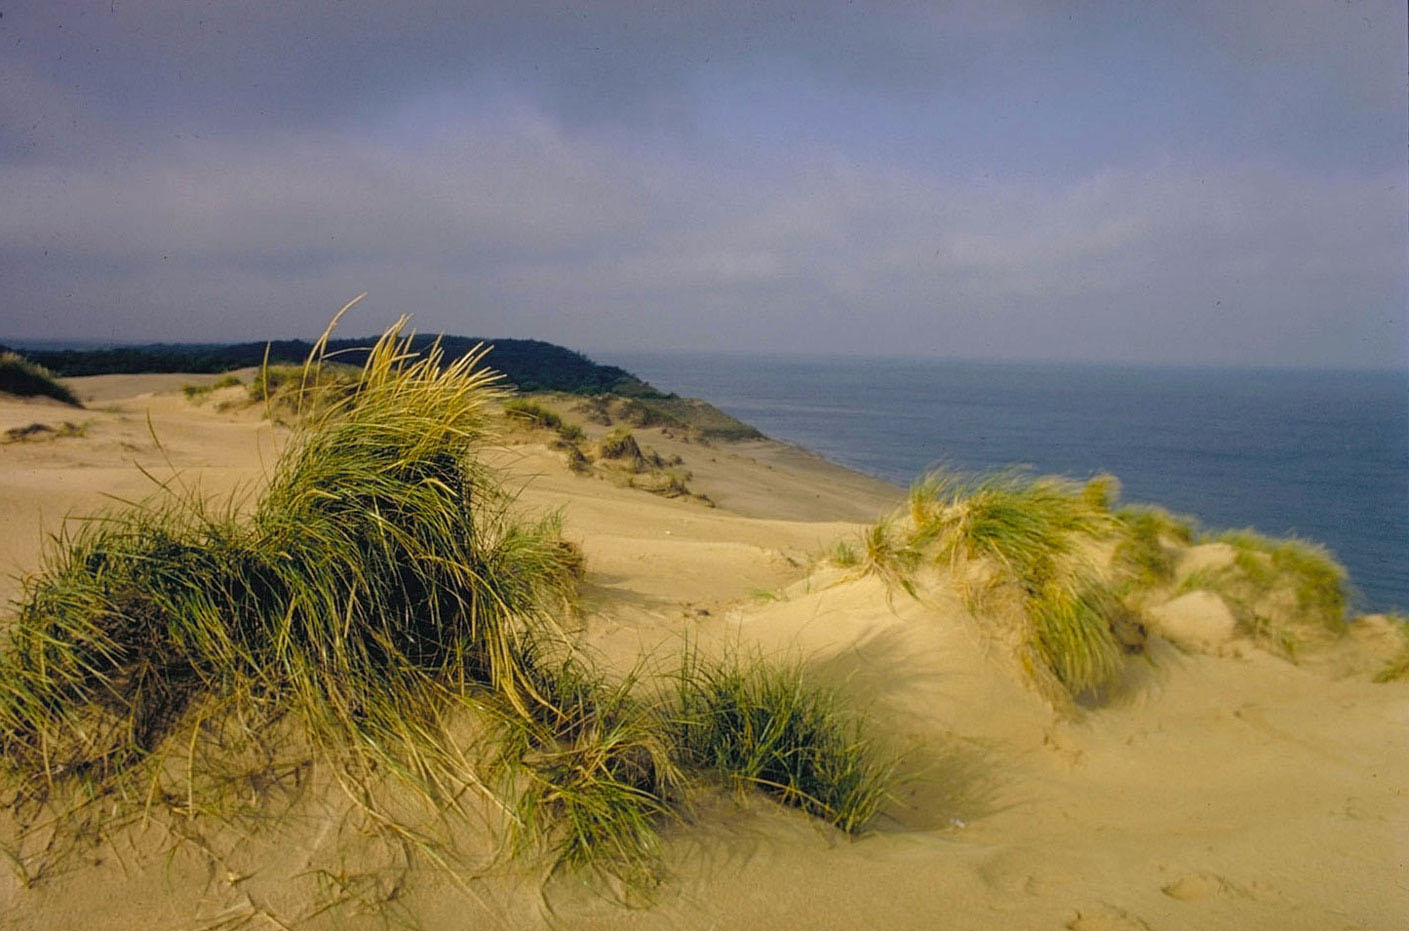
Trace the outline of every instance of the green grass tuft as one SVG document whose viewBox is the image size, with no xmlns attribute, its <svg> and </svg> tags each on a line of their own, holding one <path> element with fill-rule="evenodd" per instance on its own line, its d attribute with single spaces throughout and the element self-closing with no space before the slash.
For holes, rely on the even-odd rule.
<svg viewBox="0 0 1409 931">
<path fill-rule="evenodd" d="M 1079 544 L 1108 537 L 1114 530 L 1113 517 L 1078 485 L 1054 477 L 1032 478 L 1014 470 L 976 478 L 951 475 L 933 475 L 920 485 L 920 493 L 931 498 L 925 523 L 916 527 L 917 539 L 935 542 L 940 559 L 989 559 L 1030 591 L 1035 592 L 1061 572 L 1063 559 L 1080 556 Z"/>
<path fill-rule="evenodd" d="M 198 403 L 214 391 L 243 384 L 238 376 L 231 374 L 222 377 L 211 383 L 205 385 L 187 384 L 182 387 L 183 394 L 189 399 Z"/>
<path fill-rule="evenodd" d="M 1116 677 L 1121 667 L 1122 649 L 1113 632 L 1112 625 L 1119 612 L 1119 603 L 1110 590 L 1095 580 L 1075 580 L 1065 583 L 1050 582 L 1027 602 L 1033 629 L 1029 647 L 1043 670 L 1049 670 L 1068 693 L 1074 695 L 1096 691 Z"/>
<path fill-rule="evenodd" d="M 906 505 L 912 537 L 903 545 L 951 567 L 974 561 L 988 568 L 990 584 L 1010 584 L 1018 590 L 1026 624 L 1020 660 L 1031 679 L 1055 701 L 1064 705 L 1071 697 L 1100 689 L 1119 673 L 1122 646 L 1111 630 L 1123 611 L 1107 577 L 1095 563 L 1094 548 L 1119 534 L 1120 526 L 1109 510 L 1119 490 L 1114 478 L 1102 475 L 1083 485 L 1052 477 L 1035 478 L 1011 469 L 983 477 L 944 471 L 931 472 L 913 485 Z"/>
<path fill-rule="evenodd" d="M 848 540 L 843 539 L 836 542 L 831 548 L 826 551 L 825 558 L 837 566 L 843 568 L 850 568 L 860 565 L 860 557 L 855 546 Z"/>
<path fill-rule="evenodd" d="M 660 879 L 658 825 L 676 817 L 675 804 L 683 778 L 674 758 L 669 732 L 663 727 L 660 709 L 633 696 L 634 675 L 614 685 L 585 663 L 572 657 L 556 663 L 534 659 L 524 664 L 535 671 L 527 714 L 504 707 L 497 719 L 498 745 L 492 766 L 501 784 L 501 795 L 512 800 L 508 838 L 514 853 L 542 852 L 557 869 L 570 869 L 621 882 L 628 891 L 646 891 Z"/>
<path fill-rule="evenodd" d="M 66 805 L 97 801 L 96 811 L 129 811 L 145 799 L 176 799 L 185 811 L 219 810 L 221 801 L 200 795 L 221 763 L 204 722 L 219 720 L 240 745 L 268 743 L 273 725 L 287 720 L 318 757 L 334 764 L 344 785 L 392 778 L 436 810 L 451 810 L 477 782 L 449 720 L 470 696 L 484 695 L 526 714 L 537 672 L 523 666 L 524 644 L 551 634 L 574 589 L 581 558 L 561 540 L 556 521 L 523 522 L 491 473 L 473 461 L 496 376 L 476 367 L 479 354 L 443 367 L 435 350 L 416 359 L 405 352 L 400 323 L 382 337 L 356 381 L 307 405 L 269 486 L 247 517 L 210 509 L 200 498 L 168 496 L 89 522 L 56 546 L 39 573 L 26 581 L 17 616 L 0 645 L 0 759 L 15 803 Z M 178 786 L 162 761 L 190 745 L 192 757 Z M 409 830 L 397 814 L 366 804 L 375 821 L 399 833 Z M 313 357 L 298 382 L 319 385 L 321 355 Z"/>
<path fill-rule="evenodd" d="M 1138 589 L 1168 585 L 1174 580 L 1175 557 L 1171 546 L 1187 545 L 1193 541 L 1196 526 L 1192 521 L 1174 516 L 1160 508 L 1145 506 L 1124 507 L 1114 513 L 1122 535 L 1114 555 L 1117 568 L 1125 575 L 1130 587 Z"/>
<path fill-rule="evenodd" d="M 519 398 L 514 398 L 504 402 L 503 409 L 510 418 L 538 427 L 556 432 L 565 440 L 573 443 L 582 441 L 586 437 L 580 425 L 563 420 L 557 413 L 535 402 Z"/>
<path fill-rule="evenodd" d="M 57 381 L 51 372 L 44 367 L 30 361 L 19 354 L 8 352 L 0 352 L 0 392 L 22 397 L 45 396 L 76 407 L 83 407 L 76 396 L 65 386 Z"/>
<path fill-rule="evenodd" d="M 0 639 L 0 775 L 7 803 L 50 852 L 64 847 L 44 839 L 50 827 L 102 837 L 114 823 L 159 809 L 187 825 L 204 816 L 227 822 L 250 805 L 250 786 L 297 781 L 310 765 L 328 766 L 366 824 L 453 870 L 453 843 L 436 841 L 435 826 L 466 819 L 485 795 L 508 817 L 508 850 L 542 852 L 553 864 L 644 890 L 660 877 L 658 827 L 678 814 L 687 772 L 754 786 L 854 833 L 881 805 L 889 775 L 837 693 L 810 686 L 797 670 L 737 662 L 713 668 L 689 659 L 666 693 L 642 699 L 634 677 L 613 683 L 569 652 L 557 621 L 570 610 L 584 565 L 579 550 L 562 539 L 557 517 L 525 520 L 494 474 L 475 460 L 497 391 L 477 352 L 447 366 L 435 351 L 411 354 L 400 322 L 384 334 L 355 378 L 323 372 L 321 346 L 298 374 L 263 371 L 266 398 L 284 386 L 295 417 L 290 440 L 259 500 L 215 508 L 195 494 L 166 494 L 90 521 L 56 542 L 39 573 L 26 580 L 17 614 Z"/>
<path fill-rule="evenodd" d="M 852 834 L 862 831 L 886 801 L 895 763 L 885 761 L 866 735 L 863 721 L 849 710 L 840 692 L 810 683 L 799 665 L 775 667 L 756 659 L 732 656 L 717 664 L 705 664 L 687 650 L 676 684 L 676 724 L 678 748 L 687 768 L 710 773 L 736 788 L 757 788 L 786 805 L 797 807 Z"/>
<path fill-rule="evenodd" d="M 1214 539 L 1234 548 L 1234 563 L 1211 577 L 1206 586 L 1222 594 L 1233 607 L 1242 628 L 1256 640 L 1294 659 L 1298 650 L 1309 640 L 1340 636 L 1346 631 L 1349 596 L 1346 571 L 1323 546 L 1294 538 L 1278 539 L 1246 530 L 1223 533 Z"/>
</svg>

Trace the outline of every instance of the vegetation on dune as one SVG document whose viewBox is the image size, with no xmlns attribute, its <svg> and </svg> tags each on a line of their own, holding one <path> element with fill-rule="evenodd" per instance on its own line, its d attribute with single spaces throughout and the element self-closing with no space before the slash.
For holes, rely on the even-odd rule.
<svg viewBox="0 0 1409 931">
<path fill-rule="evenodd" d="M 182 390 L 184 395 L 190 400 L 199 403 L 206 397 L 215 391 L 244 384 L 237 375 L 230 374 L 222 377 L 213 382 L 204 385 L 190 384 L 183 385 Z M 260 374 L 267 374 L 263 370 Z"/>
<path fill-rule="evenodd" d="M 652 449 L 641 447 L 632 433 L 626 427 L 619 427 L 602 438 L 597 447 L 598 468 L 610 479 L 622 484 L 668 498 L 686 497 L 695 499 L 713 507 L 713 503 L 707 496 L 693 492 L 688 484 L 693 475 L 682 467 L 683 461 L 678 455 L 667 459 Z"/>
<path fill-rule="evenodd" d="M 555 521 L 518 521 L 495 479 L 469 456 L 481 434 L 495 375 L 476 369 L 477 355 L 443 367 L 433 351 L 413 361 L 396 326 L 379 341 L 354 387 L 309 406 L 269 486 L 247 520 L 211 510 L 196 497 L 168 497 L 91 522 L 58 545 L 40 574 L 27 580 L 18 615 L 0 650 L 0 752 L 18 802 L 46 802 L 70 788 L 105 810 L 120 799 L 192 799 L 198 787 L 174 785 L 162 758 L 188 740 L 204 771 L 219 767 L 223 750 L 263 743 L 272 724 L 289 717 L 318 756 L 333 763 L 344 782 L 392 777 L 435 806 L 462 798 L 478 781 L 464 765 L 465 739 L 450 732 L 445 712 L 479 693 L 494 695 L 515 708 L 527 708 L 535 673 L 523 667 L 525 641 L 550 635 L 574 589 L 578 558 L 560 539 Z M 217 716 L 228 725 L 221 745 L 212 744 L 202 723 Z M 317 384 L 322 347 L 310 360 L 302 383 Z M 373 811 L 375 821 L 404 828 L 390 813 Z M 242 722 L 243 733 L 229 737 L 229 722 Z"/>
<path fill-rule="evenodd" d="M 504 411 L 511 419 L 521 421 L 531 425 L 556 432 L 565 440 L 577 443 L 585 438 L 580 426 L 563 420 L 557 413 L 541 405 L 528 400 L 516 398 L 505 401 L 503 407 Z"/>
<path fill-rule="evenodd" d="M 508 836 L 512 852 L 545 852 L 555 867 L 581 870 L 624 881 L 629 891 L 646 889 L 660 877 L 658 826 L 676 816 L 683 780 L 662 706 L 637 698 L 634 675 L 614 684 L 580 660 L 571 656 L 555 663 L 536 660 L 527 665 L 536 672 L 529 714 L 503 713 L 497 717 L 499 741 L 490 766 L 504 797 L 513 800 L 509 813 Z"/>
<path fill-rule="evenodd" d="M 1122 609 L 1110 590 L 1112 580 L 1096 561 L 1093 548 L 1115 536 L 1120 526 L 1108 510 L 1115 494 L 1114 481 L 1102 476 L 1083 486 L 1057 478 L 1034 478 L 1010 470 L 981 478 L 942 472 L 929 474 L 912 488 L 909 505 L 913 529 L 913 547 L 933 554 L 934 560 L 952 566 L 975 561 L 989 573 L 988 585 L 1008 585 L 1018 590 L 1026 621 L 1019 660 L 1043 691 L 1060 700 L 1095 691 L 1109 683 L 1120 670 L 1122 647 L 1113 630 Z"/>
<path fill-rule="evenodd" d="M 46 368 L 16 353 L 5 351 L 0 353 L 0 392 L 22 397 L 48 397 L 76 407 L 83 407 L 75 395 L 65 386 L 56 381 L 54 374 Z"/>
<path fill-rule="evenodd" d="M 627 680 L 612 683 L 573 653 L 557 622 L 574 601 L 583 560 L 552 519 L 518 517 L 495 475 L 474 459 L 497 388 L 475 352 L 447 365 L 435 349 L 415 353 L 402 321 L 381 337 L 356 375 L 325 371 L 328 342 L 320 342 L 298 374 L 264 371 L 265 399 L 285 394 L 297 412 L 293 436 L 267 487 L 252 506 L 211 507 L 198 494 L 168 491 L 147 503 L 92 520 L 56 543 L 39 573 L 26 580 L 17 614 L 0 641 L 0 765 L 8 803 L 31 832 L 78 831 L 160 809 L 187 819 L 228 814 L 302 766 L 327 766 L 371 827 L 446 863 L 450 847 L 435 841 L 437 826 L 465 820 L 481 799 L 506 814 L 508 849 L 541 851 L 554 864 L 646 887 L 659 875 L 657 826 L 681 810 L 681 787 L 689 775 L 751 781 L 851 832 L 860 829 L 882 798 L 885 773 L 871 768 L 857 723 L 839 723 L 839 698 L 810 688 L 793 672 L 714 671 L 699 662 L 665 695 Z M 748 714 L 706 723 L 697 712 L 723 702 L 733 682 L 747 683 Z M 732 739 L 751 759 L 725 764 L 709 747 Z M 13 858 L 28 877 L 33 863 L 21 840 Z M 424 817 L 408 814 L 407 800 L 424 802 Z"/>
<path fill-rule="evenodd" d="M 885 803 L 896 762 L 883 758 L 867 735 L 861 719 L 849 710 L 841 693 L 809 683 L 801 666 L 772 666 L 758 659 L 732 655 L 715 664 L 704 663 L 687 649 L 676 683 L 675 725 L 680 753 L 687 767 L 707 772 L 737 788 L 754 788 L 824 820 L 851 834 L 861 831 Z"/>
<path fill-rule="evenodd" d="M 1199 570 L 1181 580 L 1178 592 L 1205 589 L 1219 594 L 1229 604 L 1242 631 L 1264 646 L 1293 659 L 1306 643 L 1340 636 L 1346 629 L 1349 598 L 1347 572 L 1323 546 L 1294 538 L 1272 538 L 1247 530 L 1222 533 L 1207 539 L 1230 546 L 1235 553 L 1231 565 Z"/>
<path fill-rule="evenodd" d="M 81 437 L 86 435 L 87 423 L 76 423 L 64 420 L 58 427 L 46 423 L 34 422 L 27 425 L 9 428 L 4 433 L 2 443 L 6 444 L 65 438 Z"/>
<path fill-rule="evenodd" d="M 914 539 L 902 540 L 897 532 L 894 519 L 883 517 L 861 535 L 859 547 L 854 549 L 843 540 L 833 549 L 839 565 L 853 565 L 860 576 L 875 576 L 890 584 L 900 586 L 913 596 L 917 594 L 911 576 L 922 558 L 922 554 Z"/>
<path fill-rule="evenodd" d="M 1149 602 L 1199 588 L 1213 589 L 1230 603 L 1243 631 L 1265 646 L 1291 656 L 1306 641 L 1345 632 L 1346 573 L 1322 547 L 1297 540 L 1276 540 L 1245 531 L 1215 537 L 1236 550 L 1232 566 L 1196 570 L 1175 581 L 1178 552 L 1199 540 L 1194 522 L 1154 507 L 1118 507 L 1119 485 L 1112 476 L 1099 476 L 1085 483 L 1008 471 L 982 477 L 937 470 L 916 481 L 903 508 L 870 527 L 857 546 L 841 543 L 832 562 L 854 565 L 914 593 L 913 574 L 920 566 L 938 563 L 955 572 L 976 608 L 984 593 L 1002 587 L 1018 594 L 1025 625 L 1018 659 L 1040 689 L 1059 703 L 1099 690 L 1119 676 L 1123 652 L 1138 652 L 1146 635 L 1138 614 Z"/>
<path fill-rule="evenodd" d="M 764 436 L 755 428 L 702 401 L 671 396 L 629 398 L 616 402 L 613 413 L 616 418 L 636 427 L 659 427 L 669 431 L 679 431 L 687 438 L 709 439 L 730 441 L 759 439 Z"/>
<path fill-rule="evenodd" d="M 1135 587 L 1135 562 L 1153 559 L 1149 536 L 1140 534 L 1141 522 L 1112 513 L 1120 488 L 1111 476 L 1100 476 L 1083 484 L 1011 470 L 984 476 L 939 470 L 925 475 L 912 486 L 905 505 L 867 530 L 856 546 L 843 541 L 831 559 L 839 565 L 851 564 L 915 595 L 914 573 L 926 565 L 944 567 L 960 579 L 975 612 L 994 589 L 1013 591 L 1021 608 L 1022 622 L 1018 661 L 1040 690 L 1060 706 L 1081 695 L 1098 692 L 1120 674 L 1123 653 L 1139 650 L 1143 643 L 1143 631 L 1123 597 Z M 1113 566 L 1104 558 L 1112 546 L 1120 553 Z"/>
<path fill-rule="evenodd" d="M 1128 578 L 1128 587 L 1133 589 L 1158 587 L 1172 583 L 1174 579 L 1175 553 L 1173 547 L 1192 544 L 1196 533 L 1196 523 L 1190 519 L 1177 517 L 1160 508 L 1145 506 L 1133 506 L 1120 509 L 1114 513 L 1123 530 L 1122 538 L 1115 552 L 1115 561 Z"/>
</svg>

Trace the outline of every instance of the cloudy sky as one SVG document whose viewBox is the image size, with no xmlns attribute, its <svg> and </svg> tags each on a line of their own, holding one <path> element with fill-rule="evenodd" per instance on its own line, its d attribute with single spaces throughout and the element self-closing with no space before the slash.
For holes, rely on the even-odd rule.
<svg viewBox="0 0 1409 931">
<path fill-rule="evenodd" d="M 1409 366 L 1408 88 L 1404 2 L 985 2 L 930 4 L 800 2 L 614 3 L 118 0 L 0 0 L 0 339 L 186 340 L 313 336 L 349 296 L 370 292 L 346 328 L 361 335 L 408 311 L 421 331 L 543 338 L 584 349 L 698 349 L 1340 366 Z"/>
</svg>

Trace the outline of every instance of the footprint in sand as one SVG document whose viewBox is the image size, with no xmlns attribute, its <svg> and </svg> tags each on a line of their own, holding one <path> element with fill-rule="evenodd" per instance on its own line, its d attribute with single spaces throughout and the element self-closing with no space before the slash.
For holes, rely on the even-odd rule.
<svg viewBox="0 0 1409 931">
<path fill-rule="evenodd" d="M 1067 931 L 1150 931 L 1149 927 L 1144 921 L 1121 910 L 1106 905 L 1088 912 L 1077 911 L 1076 917 L 1066 923 Z"/>
<path fill-rule="evenodd" d="M 1179 901 L 1195 901 L 1215 897 L 1229 897 L 1246 895 L 1242 890 L 1218 876 L 1207 873 L 1187 875 L 1161 888 L 1164 894 Z"/>
</svg>

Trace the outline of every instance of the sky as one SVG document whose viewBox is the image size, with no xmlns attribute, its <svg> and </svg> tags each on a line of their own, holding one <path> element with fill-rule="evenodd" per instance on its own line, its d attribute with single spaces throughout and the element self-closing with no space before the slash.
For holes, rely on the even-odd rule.
<svg viewBox="0 0 1409 931">
<path fill-rule="evenodd" d="M 346 335 L 372 334 L 405 312 L 420 332 L 545 339 L 587 351 L 704 350 L 1339 367 L 1409 367 L 1409 62 L 1405 2 L 981 2 L 946 4 L 805 2 L 615 3 L 119 0 L 0 0 L 0 340 L 214 341 L 316 336 L 345 300 L 368 293 L 342 325 Z"/>
</svg>

